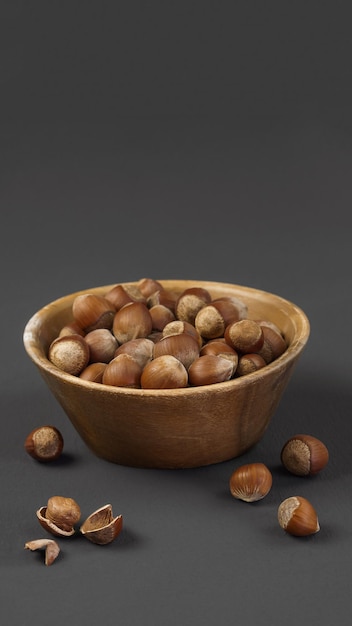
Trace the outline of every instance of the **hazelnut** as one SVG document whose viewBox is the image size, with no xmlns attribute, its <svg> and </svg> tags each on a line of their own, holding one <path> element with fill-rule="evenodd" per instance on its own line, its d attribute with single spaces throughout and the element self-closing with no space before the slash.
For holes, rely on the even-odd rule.
<svg viewBox="0 0 352 626">
<path fill-rule="evenodd" d="M 124 305 L 134 302 L 135 300 L 132 295 L 130 295 L 122 285 L 118 284 L 111 288 L 105 295 L 105 299 L 113 305 L 116 311 L 120 310 Z"/>
<path fill-rule="evenodd" d="M 144 367 L 141 377 L 141 385 L 142 389 L 166 389 L 183 388 L 188 386 L 188 375 L 185 367 L 179 359 L 169 354 L 165 354 L 155 358 Z"/>
<path fill-rule="evenodd" d="M 179 333 L 181 334 L 169 335 L 164 337 L 154 345 L 153 358 L 168 354 L 177 358 L 184 366 L 187 371 L 191 364 L 199 355 L 199 345 L 195 339 L 190 334 L 184 333 Z"/>
<path fill-rule="evenodd" d="M 79 378 L 86 381 L 98 383 L 102 383 L 103 374 L 107 366 L 106 363 L 95 362 L 90 364 L 79 374 Z"/>
<path fill-rule="evenodd" d="M 152 319 L 152 325 L 154 330 L 162 331 L 165 326 L 170 322 L 175 320 L 175 316 L 173 312 L 169 308 L 162 304 L 156 304 L 149 309 L 150 314 Z"/>
<path fill-rule="evenodd" d="M 53 461 L 59 458 L 63 450 L 64 442 L 62 435 L 58 429 L 50 425 L 46 425 L 33 429 L 27 436 L 24 445 L 26 452 L 33 458 L 41 462 L 48 462 Z"/>
<path fill-rule="evenodd" d="M 173 293 L 168 290 L 161 288 L 150 295 L 147 299 L 147 306 L 150 308 L 156 305 L 161 304 L 169 309 L 175 314 L 176 297 Z"/>
<path fill-rule="evenodd" d="M 84 522 L 80 527 L 80 531 L 82 535 L 93 543 L 101 545 L 105 545 L 112 542 L 121 532 L 123 525 L 123 519 L 121 514 L 114 518 L 111 504 L 107 504 L 93 512 Z"/>
<path fill-rule="evenodd" d="M 304 434 L 299 434 L 290 438 L 284 445 L 281 451 L 281 462 L 288 471 L 295 475 L 302 476 L 314 475 L 318 473 L 327 465 L 329 458 L 329 453 L 327 448 L 324 443 L 315 437 Z"/>
<path fill-rule="evenodd" d="M 121 353 L 112 359 L 107 365 L 103 373 L 102 383 L 108 385 L 121 387 L 140 388 L 140 381 L 142 372 L 142 368 L 136 359 L 128 353 Z"/>
<path fill-rule="evenodd" d="M 109 329 L 102 328 L 91 331 L 85 335 L 85 340 L 89 348 L 90 358 L 90 362 L 101 362 L 108 363 L 114 356 L 114 354 L 118 346 L 118 343 L 115 337 Z"/>
<path fill-rule="evenodd" d="M 297 536 L 305 536 L 317 533 L 320 529 L 320 527 L 316 511 L 310 502 L 306 498 L 299 496 L 291 496 L 280 503 L 278 510 L 278 520 L 281 527 L 290 534 Z"/>
<path fill-rule="evenodd" d="M 243 353 L 253 353 L 258 352 L 262 346 L 264 341 L 263 329 L 258 323 L 250 319 L 243 319 L 239 321 L 230 323 L 225 330 L 224 336 L 227 342 L 237 351 Z"/>
<path fill-rule="evenodd" d="M 184 290 L 177 299 L 175 306 L 175 310 L 176 316 L 179 320 L 186 321 L 194 325 L 196 316 L 200 309 L 211 302 L 211 296 L 207 289 L 200 287 L 191 287 Z"/>
<path fill-rule="evenodd" d="M 223 296 L 213 299 L 213 304 L 224 301 L 226 302 L 230 302 L 232 306 L 236 308 L 237 310 L 238 318 L 237 318 L 239 322 L 239 320 L 247 318 L 248 314 L 248 308 L 247 306 L 241 299 L 234 296 Z"/>
<path fill-rule="evenodd" d="M 198 342 L 200 349 L 203 344 L 203 340 L 199 333 L 196 329 L 191 323 L 184 321 L 175 319 L 175 320 L 170 322 L 163 328 L 162 332 L 162 336 L 165 337 L 169 335 L 172 335 L 185 333 L 190 335 Z"/>
<path fill-rule="evenodd" d="M 47 505 L 38 509 L 36 513 L 40 524 L 49 532 L 55 535 L 63 537 L 71 537 L 75 532 L 75 524 L 79 521 L 81 514 L 80 507 L 74 499 L 68 497 L 58 496 L 54 496 L 49 499 Z"/>
<path fill-rule="evenodd" d="M 256 351 L 263 357 L 267 364 L 272 362 L 284 353 L 287 347 L 286 342 L 281 333 L 277 331 L 272 327 L 270 325 L 266 325 L 261 322 L 260 325 L 262 329 L 263 333 L 263 343 L 260 349 Z"/>
<path fill-rule="evenodd" d="M 218 383 L 227 381 L 231 379 L 234 373 L 235 365 L 227 358 L 223 358 L 223 356 L 218 356 L 210 354 L 206 354 L 195 359 L 190 366 L 188 372 L 190 386 L 198 386 Z"/>
<path fill-rule="evenodd" d="M 238 355 L 236 351 L 230 346 L 222 340 L 216 340 L 205 343 L 200 351 L 200 356 L 205 356 L 203 355 L 209 354 L 222 357 L 231 361 L 233 365 L 233 374 L 236 372 L 238 364 Z"/>
<path fill-rule="evenodd" d="M 154 279 L 150 278 L 143 278 L 138 281 L 137 285 L 140 291 L 143 295 L 143 296 L 147 298 L 150 296 L 154 293 L 163 289 L 163 288 L 160 282 Z"/>
<path fill-rule="evenodd" d="M 77 323 L 77 322 L 72 321 L 74 322 L 69 323 L 62 327 L 59 333 L 59 337 L 67 335 L 76 334 L 80 335 L 83 337 L 85 336 L 85 332 Z"/>
<path fill-rule="evenodd" d="M 154 343 L 151 339 L 147 338 L 136 338 L 128 341 L 122 344 L 116 349 L 115 353 L 115 357 L 121 354 L 128 354 L 134 358 L 139 364 L 142 368 L 153 358 Z"/>
<path fill-rule="evenodd" d="M 98 328 L 106 328 L 111 329 L 113 320 L 116 310 L 115 308 L 105 297 L 89 293 L 77 295 L 75 298 L 72 305 L 72 312 L 75 322 L 87 333 Z"/>
<path fill-rule="evenodd" d="M 202 307 L 197 314 L 194 321 L 195 327 L 201 336 L 206 339 L 212 339 L 222 337 L 224 333 L 226 325 L 221 311 L 213 304 L 209 304 Z"/>
<path fill-rule="evenodd" d="M 148 308 L 144 302 L 133 302 L 126 305 L 116 312 L 114 317 L 112 330 L 114 335 L 119 343 L 122 344 L 132 339 L 135 339 L 141 337 L 147 337 L 152 331 L 152 319 Z"/>
<path fill-rule="evenodd" d="M 240 376 L 247 375 L 251 373 L 255 372 L 267 365 L 266 361 L 264 360 L 262 356 L 256 353 L 247 353 L 249 354 L 244 354 L 239 357 L 238 364 L 236 372 L 236 375 Z"/>
<path fill-rule="evenodd" d="M 34 551 L 40 549 L 45 549 L 45 565 L 49 566 L 55 561 L 58 556 L 60 552 L 60 548 L 55 540 L 43 538 L 44 539 L 38 539 L 30 541 L 25 543 L 25 549 L 30 549 L 28 550 Z"/>
<path fill-rule="evenodd" d="M 231 494 L 234 498 L 249 502 L 257 501 L 263 499 L 269 492 L 272 486 L 272 474 L 265 464 L 259 462 L 243 465 L 234 470 L 230 478 L 229 485 Z"/>
<path fill-rule="evenodd" d="M 49 347 L 48 354 L 48 358 L 52 364 L 69 374 L 77 376 L 88 364 L 90 356 L 88 345 L 83 337 L 77 334 L 70 335 L 64 335 L 53 340 Z"/>
<path fill-rule="evenodd" d="M 219 300 L 214 301 L 200 309 L 195 318 L 194 324 L 200 335 L 206 339 L 212 339 L 224 336 L 225 329 L 230 323 L 240 320 L 240 315 L 237 306 L 230 300 Z"/>
</svg>

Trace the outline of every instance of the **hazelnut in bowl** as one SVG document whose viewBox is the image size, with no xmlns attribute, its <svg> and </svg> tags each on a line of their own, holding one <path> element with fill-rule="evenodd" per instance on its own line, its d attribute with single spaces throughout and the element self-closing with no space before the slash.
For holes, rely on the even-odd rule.
<svg viewBox="0 0 352 626">
<path fill-rule="evenodd" d="M 277 408 L 297 362 L 308 341 L 310 328 L 307 316 L 297 305 L 277 295 L 254 288 L 228 283 L 191 280 L 157 280 L 145 278 L 133 282 L 102 286 L 70 294 L 48 304 L 33 315 L 26 325 L 23 337 L 25 350 L 83 441 L 95 455 L 108 461 L 127 466 L 171 469 L 199 467 L 229 460 L 243 454 L 262 438 Z"/>
</svg>

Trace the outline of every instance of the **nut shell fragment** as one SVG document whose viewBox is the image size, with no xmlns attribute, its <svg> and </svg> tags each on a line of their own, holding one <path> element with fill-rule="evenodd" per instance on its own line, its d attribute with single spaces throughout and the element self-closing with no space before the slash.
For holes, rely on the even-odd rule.
<svg viewBox="0 0 352 626">
<path fill-rule="evenodd" d="M 30 549 L 28 550 L 34 551 L 38 549 L 45 549 L 45 565 L 49 566 L 53 563 L 60 553 L 60 549 L 56 541 L 49 539 L 38 539 L 30 541 L 25 543 L 25 549 Z"/>
<path fill-rule="evenodd" d="M 80 531 L 82 535 L 95 544 L 104 545 L 110 543 L 118 536 L 122 529 L 123 523 L 122 515 L 115 516 L 114 518 L 111 504 L 107 504 L 98 509 L 88 516 L 88 517 L 80 527 Z"/>
</svg>

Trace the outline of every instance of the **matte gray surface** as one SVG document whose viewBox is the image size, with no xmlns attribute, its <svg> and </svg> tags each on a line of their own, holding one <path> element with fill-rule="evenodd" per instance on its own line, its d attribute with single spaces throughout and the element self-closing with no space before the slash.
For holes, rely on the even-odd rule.
<svg viewBox="0 0 352 626">
<path fill-rule="evenodd" d="M 350 227 L 352 146 L 350 62 L 352 52 L 348 3 L 229 2 L 27 3 L 19 1 L 2 3 L 1 132 L 0 164 L 2 225 L 0 235 L 2 267 L 1 450 L 0 616 L 3 624 L 53 626 L 74 622 L 153 626 L 256 624 L 350 625 L 352 524 L 351 493 L 351 262 Z M 247 285 L 274 292 L 298 304 L 310 318 L 311 337 L 281 403 L 261 443 L 240 458 L 209 467 L 182 471 L 143 470 L 106 463 L 89 453 L 23 350 L 22 329 L 32 314 L 48 302 L 76 290 L 146 277 L 216 280 Z M 61 542 L 62 554 L 50 569 L 43 565 L 43 555 L 24 551 L 24 543 L 43 534 L 34 513 L 52 494 L 70 495 L 81 504 L 82 518 L 109 501 L 126 522 L 122 535 L 110 546 L 98 547 L 79 537 Z M 280 466 L 280 450 L 288 436 L 304 431 L 322 439 L 330 450 L 330 465 L 312 480 L 289 476 Z M 273 471 L 273 489 L 263 501 L 250 505 L 233 500 L 227 483 L 235 466 L 257 460 L 265 462 Z M 308 496 L 317 509 L 322 530 L 312 538 L 298 539 L 286 535 L 277 524 L 277 506 L 288 495 Z M 58 463 L 43 466 L 28 457 L 22 447 L 29 430 L 44 423 L 55 423 L 65 438 L 65 453 Z"/>
</svg>

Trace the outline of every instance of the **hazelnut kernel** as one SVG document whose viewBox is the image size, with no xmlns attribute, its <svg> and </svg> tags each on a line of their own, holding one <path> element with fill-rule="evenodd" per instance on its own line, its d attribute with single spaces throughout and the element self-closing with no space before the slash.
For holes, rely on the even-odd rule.
<svg viewBox="0 0 352 626">
<path fill-rule="evenodd" d="M 46 519 L 53 523 L 55 526 L 64 531 L 69 532 L 73 529 L 74 525 L 79 521 L 81 515 L 81 511 L 79 506 L 75 500 L 69 497 L 59 496 L 54 496 L 48 499 L 45 515 Z"/>
</svg>

